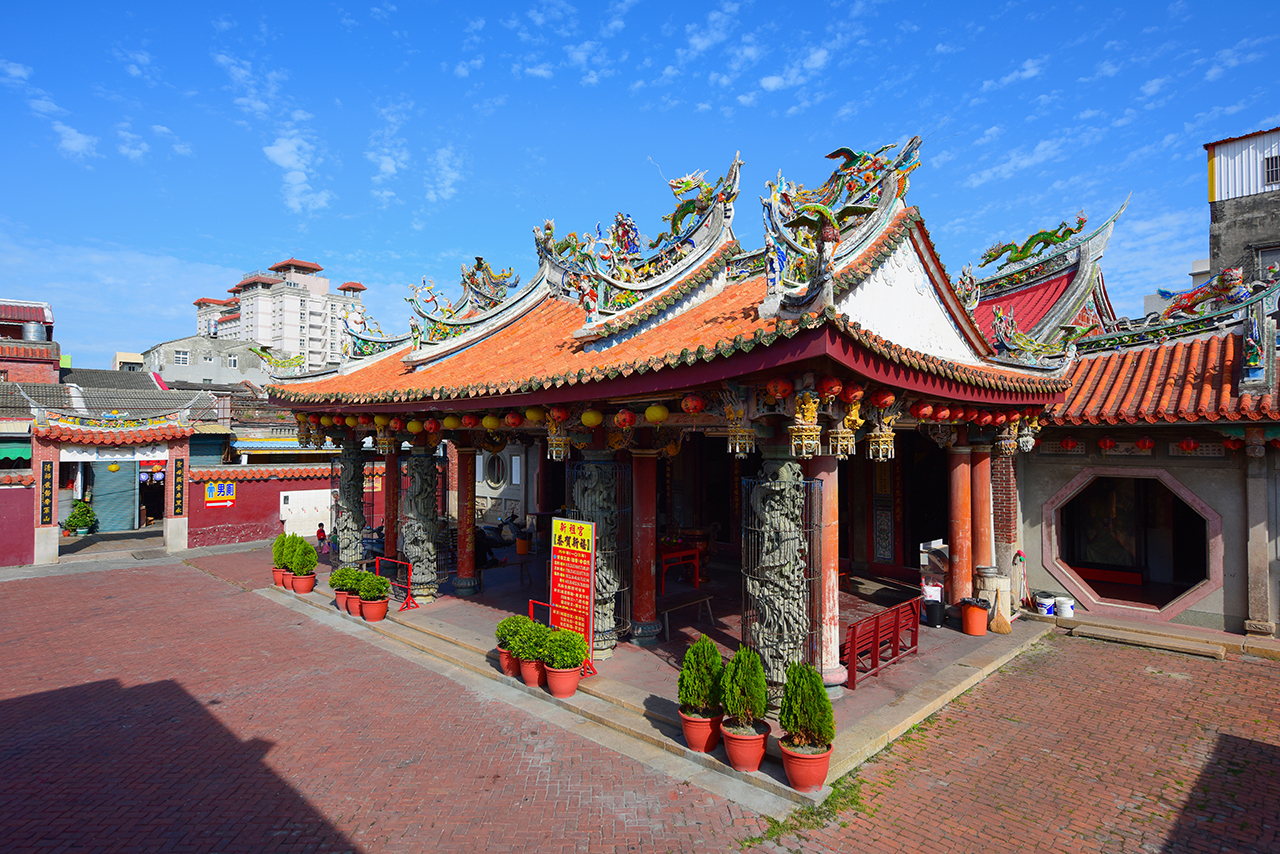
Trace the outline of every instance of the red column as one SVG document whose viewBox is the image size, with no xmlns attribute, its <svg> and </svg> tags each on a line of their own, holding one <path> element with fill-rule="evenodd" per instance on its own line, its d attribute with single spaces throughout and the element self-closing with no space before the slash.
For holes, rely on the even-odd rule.
<svg viewBox="0 0 1280 854">
<path fill-rule="evenodd" d="M 396 447 L 385 455 L 384 494 L 384 555 L 390 559 L 398 559 L 398 533 L 400 489 L 401 485 L 398 442 Z"/>
<path fill-rule="evenodd" d="M 948 462 L 950 478 L 949 570 L 948 575 L 950 594 L 950 604 L 955 604 L 958 600 L 972 596 L 972 526 L 971 522 L 972 506 L 970 460 L 970 447 L 957 444 L 948 449 Z"/>
<path fill-rule="evenodd" d="M 632 452 L 633 501 L 632 631 L 632 641 L 641 646 L 653 646 L 657 644 L 661 625 L 656 618 L 655 586 L 656 548 L 656 465 L 658 450 L 636 449 Z"/>
<path fill-rule="evenodd" d="M 994 565 L 993 544 L 993 512 L 991 482 L 991 445 L 972 445 L 970 458 L 971 474 L 972 536 L 973 537 L 972 566 L 990 566 Z"/>
<path fill-rule="evenodd" d="M 476 449 L 472 448 L 457 447 L 457 491 L 456 502 L 458 517 L 457 544 L 457 572 L 454 583 L 455 591 L 459 596 L 473 595 L 477 592 L 478 580 L 476 576 L 474 531 L 475 527 L 475 471 Z"/>
<path fill-rule="evenodd" d="M 812 458 L 807 465 L 810 477 L 821 483 L 822 505 L 821 538 L 821 610 L 822 676 L 824 685 L 833 700 L 843 695 L 843 686 L 848 678 L 847 669 L 839 663 L 839 515 L 838 460 L 829 455 Z"/>
</svg>

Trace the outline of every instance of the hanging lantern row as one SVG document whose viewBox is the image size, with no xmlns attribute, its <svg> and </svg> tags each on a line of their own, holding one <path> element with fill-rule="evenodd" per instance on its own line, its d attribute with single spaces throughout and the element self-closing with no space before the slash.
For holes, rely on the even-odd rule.
<svg viewBox="0 0 1280 854">
<path fill-rule="evenodd" d="M 1112 450 L 1116 447 L 1117 443 L 1111 436 L 1107 435 L 1098 440 L 1098 445 L 1104 456 L 1105 456 L 1107 452 Z"/>
<path fill-rule="evenodd" d="M 1223 442 L 1224 447 L 1232 451 L 1236 451 L 1242 449 L 1245 445 L 1245 439 L 1238 437 L 1226 437 Z"/>
<path fill-rule="evenodd" d="M 1155 447 L 1155 441 L 1148 436 L 1143 436 L 1135 441 L 1135 447 L 1144 452 L 1149 452 Z"/>
<path fill-rule="evenodd" d="M 1193 454 L 1200 447 L 1200 443 L 1195 439 L 1191 437 L 1186 437 L 1178 443 L 1178 447 L 1184 454 L 1189 455 Z"/>
</svg>

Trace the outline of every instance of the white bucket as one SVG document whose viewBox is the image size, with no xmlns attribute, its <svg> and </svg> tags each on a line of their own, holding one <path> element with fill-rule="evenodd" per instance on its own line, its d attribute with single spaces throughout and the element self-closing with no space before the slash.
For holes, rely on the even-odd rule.
<svg viewBox="0 0 1280 854">
<path fill-rule="evenodd" d="M 942 601 L 943 586 L 922 585 L 923 595 L 924 601 Z"/>
<path fill-rule="evenodd" d="M 1035 605 L 1038 614 L 1046 616 L 1054 614 L 1055 598 L 1051 596 L 1038 594 L 1035 597 Z"/>
<path fill-rule="evenodd" d="M 1057 616 L 1061 617 L 1072 618 L 1074 615 L 1074 600 L 1069 597 L 1056 597 L 1054 600 L 1054 611 Z"/>
</svg>

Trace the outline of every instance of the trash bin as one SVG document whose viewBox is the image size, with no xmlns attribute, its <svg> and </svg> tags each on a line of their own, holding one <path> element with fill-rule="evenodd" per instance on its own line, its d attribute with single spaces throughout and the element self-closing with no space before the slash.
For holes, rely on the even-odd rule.
<svg viewBox="0 0 1280 854">
<path fill-rule="evenodd" d="M 532 532 L 528 531 L 516 531 L 516 555 L 525 555 L 530 554 L 532 538 Z"/>
<path fill-rule="evenodd" d="M 962 630 L 966 635 L 981 636 L 986 634 L 990 610 L 990 604 L 988 600 L 975 598 L 967 598 L 959 600 L 962 622 Z"/>
<path fill-rule="evenodd" d="M 942 627 L 944 619 L 946 606 L 944 600 L 947 558 L 947 546 L 941 539 L 920 544 L 921 588 L 923 600 L 923 610 L 922 619 L 925 625 L 935 628 Z"/>
</svg>

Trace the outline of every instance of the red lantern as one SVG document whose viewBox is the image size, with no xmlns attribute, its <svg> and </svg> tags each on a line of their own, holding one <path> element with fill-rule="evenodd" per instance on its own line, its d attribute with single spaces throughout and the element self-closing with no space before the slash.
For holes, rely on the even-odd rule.
<svg viewBox="0 0 1280 854">
<path fill-rule="evenodd" d="M 852 403 L 861 400 L 865 394 L 865 390 L 861 384 L 852 382 L 844 385 L 842 389 L 838 394 L 839 399 L 845 403 Z"/>
<path fill-rule="evenodd" d="M 1008 423 L 1013 424 L 1019 421 L 1023 414 L 1017 409 L 1010 409 L 1003 412 Z"/>
<path fill-rule="evenodd" d="M 392 432 L 399 432 L 403 430 L 405 426 L 405 421 L 399 417 L 393 417 L 389 422 L 388 426 Z"/>
<path fill-rule="evenodd" d="M 790 380 L 784 377 L 778 377 L 771 380 L 767 383 L 765 388 L 768 395 L 778 400 L 784 399 L 792 394 L 794 386 Z"/>
<path fill-rule="evenodd" d="M 320 416 L 317 414 L 311 414 L 306 417 L 310 423 L 314 425 L 318 425 L 320 421 Z"/>
<path fill-rule="evenodd" d="M 964 408 L 963 414 L 957 413 L 957 419 L 973 422 L 977 420 L 980 414 L 976 408 L 972 407 Z"/>
<path fill-rule="evenodd" d="M 1031 405 L 1023 408 L 1023 415 L 1030 417 L 1034 417 L 1040 414 L 1044 407 L 1037 405 Z"/>
<path fill-rule="evenodd" d="M 980 426 L 984 427 L 993 423 L 993 415 L 989 412 L 984 410 L 978 412 L 976 418 L 971 419 Z"/>
<path fill-rule="evenodd" d="M 942 422 L 950 421 L 953 416 L 951 409 L 946 404 L 939 404 L 933 411 L 933 416 L 935 420 Z"/>
<path fill-rule="evenodd" d="M 892 390 L 886 387 L 882 387 L 873 392 L 870 398 L 870 402 L 874 407 L 882 409 L 889 407 L 896 401 L 896 396 Z"/>
<path fill-rule="evenodd" d="M 925 401 L 921 400 L 912 405 L 910 411 L 913 416 L 919 420 L 928 420 L 933 414 L 934 410 L 932 405 Z"/>
<path fill-rule="evenodd" d="M 434 418 L 428 418 L 423 421 L 423 430 L 428 433 L 439 433 L 441 429 L 441 425 L 440 421 Z"/>
<path fill-rule="evenodd" d="M 620 429 L 630 429 L 636 424 L 637 417 L 635 413 L 627 409 L 623 409 L 614 414 L 614 424 Z"/>
<path fill-rule="evenodd" d="M 1135 446 L 1144 452 L 1153 450 L 1155 443 L 1149 436 L 1143 436 L 1135 441 Z"/>
<path fill-rule="evenodd" d="M 1178 447 L 1186 454 L 1193 454 L 1199 447 L 1199 442 L 1193 438 L 1188 437 L 1180 441 Z"/>
<path fill-rule="evenodd" d="M 1078 443 L 1076 439 L 1070 436 L 1067 436 L 1060 440 L 1059 445 L 1065 450 L 1069 452 L 1073 450 L 1077 447 Z"/>
<path fill-rule="evenodd" d="M 1007 421 L 1007 415 L 1003 412 L 997 411 L 992 416 L 992 423 L 997 426 L 1003 426 Z"/>
<path fill-rule="evenodd" d="M 1272 439 L 1267 443 L 1273 447 L 1280 448 L 1280 439 Z"/>
<path fill-rule="evenodd" d="M 568 419 L 569 413 L 565 407 L 559 406 L 552 406 L 547 411 L 547 416 L 553 421 L 559 423 Z"/>
<path fill-rule="evenodd" d="M 820 397 L 825 400 L 829 400 L 839 395 L 843 388 L 843 383 L 838 377 L 827 375 L 821 378 L 816 386 Z"/>
<path fill-rule="evenodd" d="M 1098 446 L 1105 453 L 1115 448 L 1117 443 L 1111 436 L 1105 436 L 1098 440 Z"/>
<path fill-rule="evenodd" d="M 468 413 L 461 417 L 461 426 L 466 429 L 473 429 L 480 425 L 480 417 L 472 413 Z"/>
<path fill-rule="evenodd" d="M 681 402 L 681 407 L 685 413 L 692 415 L 700 413 L 706 408 L 706 402 L 704 398 L 694 392 L 685 396 Z"/>
<path fill-rule="evenodd" d="M 513 411 L 507 413 L 504 418 L 504 422 L 508 427 L 517 428 L 523 424 L 525 418 L 520 413 Z"/>
<path fill-rule="evenodd" d="M 362 425 L 368 425 L 372 423 L 372 416 L 366 414 L 362 414 L 358 416 L 358 423 Z"/>
<path fill-rule="evenodd" d="M 1236 437 L 1228 437 L 1224 439 L 1224 446 L 1228 449 L 1234 451 L 1244 448 L 1245 442 L 1242 438 Z"/>
</svg>

